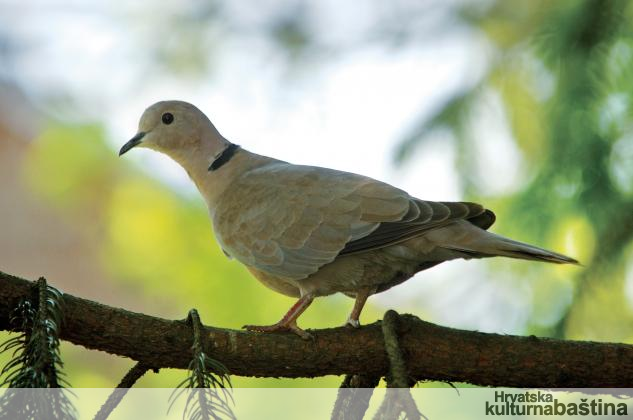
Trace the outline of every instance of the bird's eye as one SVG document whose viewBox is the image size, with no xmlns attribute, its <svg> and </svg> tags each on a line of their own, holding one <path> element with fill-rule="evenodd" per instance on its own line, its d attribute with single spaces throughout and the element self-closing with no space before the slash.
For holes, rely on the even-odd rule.
<svg viewBox="0 0 633 420">
<path fill-rule="evenodd" d="M 162 115 L 162 122 L 167 125 L 171 124 L 173 122 L 174 118 L 173 114 L 172 114 L 168 112 Z"/>
</svg>

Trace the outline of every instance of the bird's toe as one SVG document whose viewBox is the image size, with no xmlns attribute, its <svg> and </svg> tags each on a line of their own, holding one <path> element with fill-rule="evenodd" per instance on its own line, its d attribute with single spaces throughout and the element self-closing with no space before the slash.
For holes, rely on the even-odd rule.
<svg viewBox="0 0 633 420">
<path fill-rule="evenodd" d="M 253 325 L 244 325 L 242 328 L 248 331 L 264 333 L 285 332 L 292 332 L 300 337 L 305 340 L 314 340 L 314 336 L 297 326 L 296 323 L 284 324 L 286 323 L 278 323 L 276 324 L 263 326 Z"/>
<path fill-rule="evenodd" d="M 345 326 L 349 326 L 355 328 L 360 328 L 360 323 L 358 319 L 356 319 L 348 318 L 344 325 Z"/>
</svg>

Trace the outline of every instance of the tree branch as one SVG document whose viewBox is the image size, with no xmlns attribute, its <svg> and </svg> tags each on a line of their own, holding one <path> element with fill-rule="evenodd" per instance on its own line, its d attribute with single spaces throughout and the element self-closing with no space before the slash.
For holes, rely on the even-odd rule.
<svg viewBox="0 0 633 420">
<path fill-rule="evenodd" d="M 629 387 L 633 379 L 633 345 L 574 341 L 480 333 L 437 326 L 409 315 L 400 316 L 397 328 L 400 346 L 410 374 L 414 379 L 460 382 L 489 386 L 562 388 L 574 387 Z M 385 376 L 389 370 L 380 321 L 355 330 L 342 327 L 312 331 L 317 339 L 307 342 L 292 334 L 265 334 L 208 327 L 204 327 L 206 353 L 224 364 L 233 375 L 277 377 L 311 377 L 327 375 L 358 374 L 369 376 Z M 61 332 L 61 338 L 90 349 L 99 350 L 136 360 L 147 366 L 187 369 L 191 347 L 191 330 L 184 320 L 172 321 L 111 307 L 65 294 L 65 323 Z M 32 296 L 33 282 L 0 272 L 0 330 L 10 330 L 9 319 L 11 311 L 22 298 Z"/>
</svg>

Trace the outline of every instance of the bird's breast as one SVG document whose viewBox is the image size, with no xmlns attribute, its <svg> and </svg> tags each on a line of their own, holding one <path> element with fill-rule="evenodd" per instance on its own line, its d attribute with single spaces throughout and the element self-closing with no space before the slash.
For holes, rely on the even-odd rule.
<svg viewBox="0 0 633 420">
<path fill-rule="evenodd" d="M 289 281 L 267 273 L 252 267 L 247 267 L 247 268 L 255 278 L 267 287 L 279 293 L 292 297 L 300 297 L 300 292 L 299 288 Z"/>
</svg>

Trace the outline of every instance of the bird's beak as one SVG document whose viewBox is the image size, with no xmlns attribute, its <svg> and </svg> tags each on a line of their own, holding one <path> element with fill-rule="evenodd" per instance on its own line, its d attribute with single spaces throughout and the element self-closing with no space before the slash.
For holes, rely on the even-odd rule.
<svg viewBox="0 0 633 420">
<path fill-rule="evenodd" d="M 135 135 L 135 136 L 122 146 L 122 147 L 119 152 L 119 156 L 123 155 L 125 153 L 136 146 L 141 143 L 143 138 L 146 134 L 145 132 L 140 132 Z"/>
</svg>

